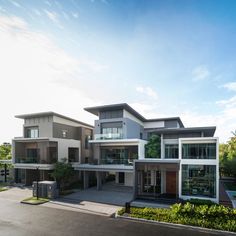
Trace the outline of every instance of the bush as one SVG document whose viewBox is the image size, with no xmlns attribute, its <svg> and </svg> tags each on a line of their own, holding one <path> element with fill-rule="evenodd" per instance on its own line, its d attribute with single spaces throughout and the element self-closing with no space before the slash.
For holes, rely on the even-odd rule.
<svg viewBox="0 0 236 236">
<path fill-rule="evenodd" d="M 189 225 L 222 230 L 231 231 L 236 232 L 236 209 L 232 209 L 224 206 L 215 204 L 209 205 L 202 205 L 192 204 L 188 202 L 184 204 L 180 204 L 182 203 L 172 205 L 170 209 L 150 208 L 141 208 L 131 207 L 130 212 L 130 216 L 138 218 L 142 218 L 152 220 L 181 224 Z M 123 209 L 118 212 L 119 215 L 123 215 L 126 210 Z"/>
<path fill-rule="evenodd" d="M 208 200 L 200 199 L 192 198 L 189 200 L 186 201 L 188 202 L 195 205 L 209 205 L 207 206 L 211 205 L 213 205 L 217 204 L 211 201 L 212 200 Z"/>
</svg>

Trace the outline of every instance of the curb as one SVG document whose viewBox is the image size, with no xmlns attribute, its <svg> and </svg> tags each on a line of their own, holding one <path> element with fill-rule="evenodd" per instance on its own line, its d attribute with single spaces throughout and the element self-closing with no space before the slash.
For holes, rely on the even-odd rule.
<svg viewBox="0 0 236 236">
<path fill-rule="evenodd" d="M 162 222 L 153 220 L 149 220 L 145 219 L 132 217 L 128 216 L 120 216 L 116 211 L 115 216 L 115 218 L 118 218 L 132 221 L 145 223 L 149 223 L 158 225 L 163 226 L 169 226 L 173 228 L 185 228 L 189 229 L 196 230 L 203 232 L 210 233 L 208 232 L 216 233 L 222 235 L 222 234 L 227 235 L 233 235 L 235 236 L 236 234 L 235 232 L 219 230 L 215 229 L 206 228 L 195 226 L 179 224 L 172 223 L 166 222 Z"/>
<path fill-rule="evenodd" d="M 32 203 L 25 201 L 21 201 L 20 203 L 28 205 L 40 205 L 46 203 L 48 202 L 44 202 Z"/>
</svg>

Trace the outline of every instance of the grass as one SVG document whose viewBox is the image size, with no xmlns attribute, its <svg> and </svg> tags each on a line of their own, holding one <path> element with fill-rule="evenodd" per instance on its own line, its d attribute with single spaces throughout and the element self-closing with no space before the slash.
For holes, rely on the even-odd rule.
<svg viewBox="0 0 236 236">
<path fill-rule="evenodd" d="M 235 191 L 236 191 L 236 183 L 234 182 L 225 182 L 224 185 L 226 190 Z"/>
<path fill-rule="evenodd" d="M 45 203 L 49 201 L 49 199 L 45 198 L 38 198 L 37 200 L 37 197 L 29 197 L 31 198 L 27 198 L 21 201 L 21 203 L 24 203 L 33 205 L 37 205 Z"/>
<path fill-rule="evenodd" d="M 8 188 L 6 183 L 0 183 L 0 192 L 8 190 Z"/>
</svg>

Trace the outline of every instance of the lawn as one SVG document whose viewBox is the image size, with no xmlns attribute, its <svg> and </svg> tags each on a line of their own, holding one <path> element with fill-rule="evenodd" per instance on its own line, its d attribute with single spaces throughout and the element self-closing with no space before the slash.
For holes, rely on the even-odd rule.
<svg viewBox="0 0 236 236">
<path fill-rule="evenodd" d="M 144 208 L 130 207 L 130 214 L 126 213 L 124 208 L 118 212 L 118 215 L 122 215 L 131 217 L 157 221 L 161 222 L 165 222 L 195 226 L 208 228 L 236 232 L 236 209 L 227 208 L 221 205 L 214 204 L 212 205 L 201 205 L 193 204 L 189 203 L 181 204 L 182 203 L 171 205 L 170 209 L 150 208 Z"/>
<path fill-rule="evenodd" d="M 236 183 L 234 182 L 225 182 L 224 185 L 226 190 L 235 191 L 236 191 Z"/>
<path fill-rule="evenodd" d="M 0 183 L 0 192 L 8 190 L 7 184 L 4 183 Z"/>
<path fill-rule="evenodd" d="M 37 197 L 29 197 L 31 198 L 27 198 L 21 201 L 21 203 L 29 204 L 33 205 L 37 205 L 45 203 L 49 201 L 49 199 L 45 198 L 38 198 L 37 200 Z"/>
</svg>

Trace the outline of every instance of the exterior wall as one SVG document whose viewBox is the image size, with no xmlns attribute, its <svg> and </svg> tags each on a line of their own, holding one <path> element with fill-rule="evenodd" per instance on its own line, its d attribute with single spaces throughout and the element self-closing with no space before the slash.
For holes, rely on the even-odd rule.
<svg viewBox="0 0 236 236">
<path fill-rule="evenodd" d="M 177 120 L 167 120 L 163 123 L 165 123 L 165 128 L 178 128 L 179 125 Z"/>
<path fill-rule="evenodd" d="M 153 122 L 149 121 L 151 122 L 144 122 L 144 127 L 145 129 L 154 128 L 164 128 L 165 126 L 165 122 L 163 121 L 151 121 Z"/>
<path fill-rule="evenodd" d="M 144 130 L 143 126 L 138 123 L 137 122 L 132 120 L 128 118 L 125 118 L 124 121 L 123 129 L 124 133 L 124 138 L 131 139 L 135 138 L 140 139 L 140 134 L 141 132 L 143 136 Z"/>
<path fill-rule="evenodd" d="M 92 128 L 90 127 L 85 125 L 79 122 L 72 121 L 64 118 L 60 117 L 54 115 L 53 118 L 53 122 L 66 125 L 71 126 L 77 127 L 81 127 Z"/>
<path fill-rule="evenodd" d="M 53 137 L 53 131 L 52 133 L 53 127 L 53 117 L 51 116 L 44 116 L 46 117 L 33 118 L 29 118 L 25 119 L 23 135 L 25 136 L 23 137 L 27 137 L 26 134 L 26 128 L 29 127 L 38 127 L 39 129 L 39 137 Z"/>
<path fill-rule="evenodd" d="M 69 139 L 53 139 L 54 142 L 54 140 L 58 142 L 58 161 L 63 161 L 63 159 L 66 159 L 68 162 L 68 149 L 69 147 L 74 148 L 79 148 L 79 161 L 81 157 L 81 142 L 77 140 Z"/>
<path fill-rule="evenodd" d="M 143 122 L 127 111 L 125 110 L 123 110 L 123 117 L 126 118 L 127 118 L 141 125 L 142 126 L 143 126 Z"/>
<path fill-rule="evenodd" d="M 125 173 L 125 178 L 124 185 L 127 186 L 133 186 L 134 183 L 133 178 L 133 173 Z"/>
<path fill-rule="evenodd" d="M 92 145 L 88 143 L 88 147 L 87 149 L 85 144 L 86 142 L 86 137 L 88 137 L 92 138 L 92 133 L 93 135 L 92 129 L 90 129 L 83 127 L 78 127 L 79 139 L 81 143 L 81 154 L 80 163 L 85 163 L 86 159 L 88 162 L 88 163 L 92 163 L 93 161 L 93 154 Z"/>
<path fill-rule="evenodd" d="M 79 140 L 79 132 L 78 127 L 76 127 L 68 125 L 56 123 L 54 121 L 53 126 L 53 136 L 54 138 L 71 139 Z M 67 133 L 66 137 L 63 137 L 63 133 L 61 132 L 66 131 Z"/>
</svg>

